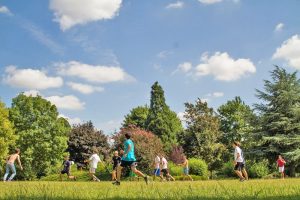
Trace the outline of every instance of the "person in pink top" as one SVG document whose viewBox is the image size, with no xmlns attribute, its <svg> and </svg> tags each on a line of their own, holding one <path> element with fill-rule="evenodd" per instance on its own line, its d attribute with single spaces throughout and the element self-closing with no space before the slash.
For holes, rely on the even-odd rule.
<svg viewBox="0 0 300 200">
<path fill-rule="evenodd" d="M 279 173 L 281 173 L 281 177 L 283 180 L 285 176 L 284 169 L 286 162 L 282 157 L 281 155 L 278 156 L 277 165 L 279 169 Z"/>
</svg>

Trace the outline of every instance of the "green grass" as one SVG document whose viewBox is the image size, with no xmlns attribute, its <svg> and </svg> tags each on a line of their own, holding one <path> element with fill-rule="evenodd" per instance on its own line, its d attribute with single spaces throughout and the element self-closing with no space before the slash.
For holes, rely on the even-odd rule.
<svg viewBox="0 0 300 200">
<path fill-rule="evenodd" d="M 225 200 L 248 200 L 252 199 L 279 200 L 285 199 L 300 200 L 300 179 L 287 179 L 285 180 L 252 180 L 241 183 L 236 180 L 208 181 L 198 181 L 190 182 L 186 181 L 170 182 L 150 182 L 149 186 L 142 182 L 122 182 L 120 186 L 114 186 L 109 182 L 91 183 L 93 182 L 48 182 L 44 181 L 28 182 L 14 182 L 0 183 L 0 199 L 7 199 L 11 200 L 18 199 L 22 200 L 31 199 L 35 200 L 40 199 L 66 200 L 71 199 L 85 200 L 96 199 L 124 199 L 128 200 L 133 199 L 139 200 L 152 199 L 197 199 L 210 200 L 214 199 Z"/>
</svg>

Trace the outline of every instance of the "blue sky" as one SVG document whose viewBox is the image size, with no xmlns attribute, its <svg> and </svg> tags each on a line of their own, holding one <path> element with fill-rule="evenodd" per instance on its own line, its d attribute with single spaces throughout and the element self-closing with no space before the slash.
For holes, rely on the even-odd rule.
<svg viewBox="0 0 300 200">
<path fill-rule="evenodd" d="M 56 104 L 61 114 L 73 122 L 92 120 L 96 127 L 103 130 L 108 134 L 119 128 L 124 116 L 135 106 L 149 104 L 151 86 L 156 80 L 164 87 L 167 103 L 179 116 L 184 110 L 184 102 L 193 102 L 199 97 L 207 101 L 214 108 L 239 95 L 249 106 L 258 101 L 255 95 L 255 88 L 262 89 L 264 79 L 268 79 L 274 64 L 285 67 L 289 71 L 300 69 L 300 1 L 294 0 L 285 1 L 249 0 L 94 0 L 87 1 L 83 0 L 30 0 L 26 1 L 8 0 L 0 0 L 0 44 L 1 100 L 10 106 L 12 98 L 21 92 L 31 95 L 39 94 Z"/>
</svg>

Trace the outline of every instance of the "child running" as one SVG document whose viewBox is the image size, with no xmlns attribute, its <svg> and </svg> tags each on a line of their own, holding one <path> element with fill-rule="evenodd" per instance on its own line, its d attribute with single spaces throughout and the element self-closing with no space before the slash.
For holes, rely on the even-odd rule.
<svg viewBox="0 0 300 200">
<path fill-rule="evenodd" d="M 154 170 L 153 174 L 154 172 L 153 179 L 154 181 L 157 175 L 158 176 L 162 179 L 160 180 L 163 180 L 163 177 L 161 175 L 160 170 L 161 172 L 160 167 L 160 163 L 161 161 L 159 156 L 157 155 L 154 160 Z"/>
<path fill-rule="evenodd" d="M 117 174 L 116 176 L 117 172 L 117 168 L 120 164 L 121 162 L 121 158 L 118 153 L 118 151 L 116 151 L 115 150 L 114 155 L 112 159 L 113 166 L 112 177 L 112 181 L 116 181 L 117 179 Z"/>
<path fill-rule="evenodd" d="M 137 164 L 134 152 L 134 144 L 132 140 L 129 138 L 131 138 L 131 134 L 130 133 L 126 133 L 125 136 L 126 139 L 124 143 L 124 148 L 125 150 L 123 156 L 121 160 L 121 165 L 117 167 L 117 180 L 112 184 L 119 185 L 120 185 L 121 173 L 122 168 L 130 166 L 133 173 L 134 173 L 139 176 L 143 177 L 147 185 L 148 183 L 148 176 L 143 174 L 142 172 L 136 169 Z"/>
<path fill-rule="evenodd" d="M 100 182 L 100 179 L 95 176 L 96 171 L 98 163 L 99 162 L 101 162 L 101 160 L 98 154 L 98 150 L 97 149 L 93 149 L 93 153 L 92 156 L 89 158 L 90 159 L 85 161 L 90 163 L 90 167 L 89 174 L 91 178 L 93 181 L 97 181 Z"/>
<path fill-rule="evenodd" d="M 189 163 L 187 158 L 186 157 L 185 155 L 183 158 L 183 162 L 182 164 L 178 164 L 179 166 L 183 166 L 183 179 L 184 181 L 187 176 L 188 180 L 193 181 L 193 179 L 189 174 Z"/>
<path fill-rule="evenodd" d="M 64 156 L 64 160 L 62 164 L 63 168 L 60 173 L 60 179 L 62 182 L 62 176 L 63 174 L 67 174 L 67 175 L 70 180 L 75 180 L 76 182 L 76 178 L 75 176 L 71 176 L 70 170 L 71 166 L 71 162 L 69 160 L 69 156 Z"/>
<path fill-rule="evenodd" d="M 19 165 L 21 170 L 23 170 L 23 169 L 20 159 L 20 149 L 16 149 L 14 154 L 11 155 L 7 157 L 6 162 L 6 172 L 3 179 L 4 182 L 8 181 L 12 181 L 13 179 L 16 175 L 16 170 L 14 162 L 17 160 L 17 161 Z M 8 180 L 7 179 L 8 176 L 11 170 L 12 173 Z"/>
<path fill-rule="evenodd" d="M 236 174 L 237 174 L 240 179 L 241 182 L 245 181 L 245 177 L 244 177 L 242 172 L 245 170 L 244 159 L 242 155 L 242 151 L 239 146 L 240 146 L 239 142 L 234 141 L 232 145 L 235 150 L 234 153 L 234 170 Z"/>
<path fill-rule="evenodd" d="M 279 169 L 279 173 L 281 174 L 281 179 L 284 179 L 285 175 L 284 170 L 286 162 L 282 157 L 281 155 L 278 156 L 277 165 Z"/>
<path fill-rule="evenodd" d="M 168 167 L 168 163 L 166 159 L 162 154 L 161 156 L 162 170 L 161 170 L 163 174 L 163 176 L 165 176 L 167 181 L 171 180 L 174 181 L 175 181 L 175 178 L 172 177 L 169 172 Z"/>
</svg>

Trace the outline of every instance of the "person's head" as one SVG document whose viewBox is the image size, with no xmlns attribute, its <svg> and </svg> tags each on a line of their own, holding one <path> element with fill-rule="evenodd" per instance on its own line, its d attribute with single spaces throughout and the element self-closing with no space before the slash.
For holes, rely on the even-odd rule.
<svg viewBox="0 0 300 200">
<path fill-rule="evenodd" d="M 97 148 L 93 148 L 93 152 L 92 150 L 93 154 L 98 154 L 98 149 Z"/>
<path fill-rule="evenodd" d="M 240 147 L 240 143 L 238 141 L 234 141 L 232 145 L 235 149 L 235 147 Z"/>
<path fill-rule="evenodd" d="M 132 138 L 131 137 L 131 133 L 127 132 L 125 134 L 125 138 L 128 139 Z"/>
<path fill-rule="evenodd" d="M 114 156 L 118 156 L 118 151 L 114 151 Z"/>
<path fill-rule="evenodd" d="M 15 151 L 16 154 L 20 154 L 20 149 L 18 148 L 16 148 Z"/>
<path fill-rule="evenodd" d="M 67 155 L 65 155 L 64 158 L 64 160 L 69 160 L 69 156 Z"/>
<path fill-rule="evenodd" d="M 282 155 L 278 155 L 278 159 L 282 159 Z"/>
</svg>

